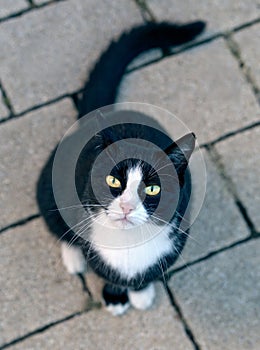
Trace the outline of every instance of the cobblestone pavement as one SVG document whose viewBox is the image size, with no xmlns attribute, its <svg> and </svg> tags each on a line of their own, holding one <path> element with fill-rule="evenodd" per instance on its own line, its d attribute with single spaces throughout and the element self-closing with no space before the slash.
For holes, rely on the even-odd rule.
<svg viewBox="0 0 260 350">
<path fill-rule="evenodd" d="M 227 1 L 127 0 L 15 0 L 0 0 L 0 184 L 0 220 L 1 302 L 0 349 L 170 349 L 233 350 L 260 349 L 259 277 L 260 181 L 259 135 L 260 71 L 260 4 L 258 0 Z M 143 22 L 164 20 L 184 22 L 193 19 L 207 20 L 207 31 L 193 43 L 176 49 L 166 55 L 158 49 L 132 63 L 123 80 L 117 101 L 140 101 L 154 104 L 174 112 L 197 134 L 207 166 L 208 183 L 204 207 L 192 228 L 191 237 L 184 251 L 183 256 L 169 273 L 171 277 L 168 289 L 158 282 L 156 286 L 158 294 L 155 305 L 149 311 L 141 312 L 131 310 L 121 317 L 115 319 L 97 305 L 87 305 L 78 279 L 67 274 L 61 263 L 58 245 L 48 233 L 38 211 L 35 199 L 35 185 L 40 171 L 50 152 L 70 125 L 76 120 L 78 96 L 90 68 L 111 39 L 118 37 L 121 32 Z M 88 284 L 96 296 L 100 295 L 101 281 L 89 273 Z"/>
</svg>

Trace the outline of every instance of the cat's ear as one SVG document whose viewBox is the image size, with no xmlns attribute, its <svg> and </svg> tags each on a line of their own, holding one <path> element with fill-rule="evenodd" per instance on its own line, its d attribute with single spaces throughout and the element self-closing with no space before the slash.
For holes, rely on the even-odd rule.
<svg viewBox="0 0 260 350">
<path fill-rule="evenodd" d="M 177 172 L 179 176 L 182 176 L 187 168 L 190 157 L 195 147 L 195 145 L 196 137 L 194 133 L 190 133 L 185 135 L 176 141 L 168 147 L 165 151 L 166 155 L 167 154 L 174 164 Z"/>
</svg>

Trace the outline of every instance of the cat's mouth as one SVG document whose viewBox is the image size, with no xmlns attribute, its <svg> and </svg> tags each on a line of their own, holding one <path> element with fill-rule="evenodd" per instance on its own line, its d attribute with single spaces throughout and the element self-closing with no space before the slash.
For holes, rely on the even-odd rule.
<svg viewBox="0 0 260 350">
<path fill-rule="evenodd" d="M 131 228 L 135 226 L 136 226 L 136 224 L 132 218 L 127 215 L 116 215 L 108 213 L 107 214 L 110 219 L 114 224 L 116 227 L 121 228 Z"/>
<path fill-rule="evenodd" d="M 126 228 L 132 227 L 135 226 L 134 222 L 129 217 L 125 216 L 123 217 L 119 217 L 121 218 L 114 219 L 115 223 L 121 227 Z"/>
</svg>

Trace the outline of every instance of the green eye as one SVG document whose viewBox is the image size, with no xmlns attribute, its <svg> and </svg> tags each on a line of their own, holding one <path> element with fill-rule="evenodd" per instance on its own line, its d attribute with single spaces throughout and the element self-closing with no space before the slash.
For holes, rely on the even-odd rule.
<svg viewBox="0 0 260 350">
<path fill-rule="evenodd" d="M 144 191 L 145 191 L 146 194 L 150 196 L 154 196 L 158 194 L 159 194 L 160 190 L 160 186 L 156 185 L 150 185 L 152 186 L 147 186 Z"/>
<path fill-rule="evenodd" d="M 119 188 L 121 187 L 121 183 L 118 179 L 111 175 L 107 175 L 109 176 L 106 176 L 106 181 L 107 185 L 113 188 Z"/>
</svg>

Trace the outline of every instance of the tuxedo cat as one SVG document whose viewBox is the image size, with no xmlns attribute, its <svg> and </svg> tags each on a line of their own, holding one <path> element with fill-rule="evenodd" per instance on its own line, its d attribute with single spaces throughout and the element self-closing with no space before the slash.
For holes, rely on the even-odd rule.
<svg viewBox="0 0 260 350">
<path fill-rule="evenodd" d="M 130 305 L 138 309 L 146 309 L 152 305 L 155 296 L 153 281 L 162 278 L 163 273 L 175 262 L 182 250 L 189 232 L 182 230 L 181 223 L 184 216 L 190 199 L 191 185 L 188 161 L 194 149 L 195 136 L 191 133 L 174 142 L 156 121 L 151 120 L 151 117 L 136 111 L 111 110 L 108 114 L 97 118 L 102 127 L 102 118 L 119 119 L 122 123 L 102 128 L 88 141 L 82 150 L 77 161 L 75 176 L 75 182 L 81 207 L 71 205 L 70 211 L 76 222 L 74 228 L 67 224 L 60 213 L 67 208 L 57 208 L 52 185 L 52 171 L 56 148 L 51 155 L 40 176 L 37 189 L 37 199 L 42 214 L 51 232 L 58 237 L 61 242 L 62 259 L 69 273 L 82 275 L 89 267 L 106 281 L 103 291 L 103 297 L 107 308 L 112 314 L 117 315 L 124 313 Z M 157 47 L 166 48 L 188 42 L 198 35 L 204 28 L 204 22 L 196 22 L 186 25 L 174 25 L 165 23 L 144 25 L 133 29 L 128 33 L 122 35 L 116 43 L 112 43 L 102 55 L 92 71 L 78 105 L 80 118 L 92 111 L 114 102 L 120 81 L 128 64 L 141 52 Z M 67 149 L 72 148 L 79 136 L 80 128 L 67 138 Z M 65 179 L 70 166 L 69 155 L 64 158 L 62 175 Z"/>
</svg>

